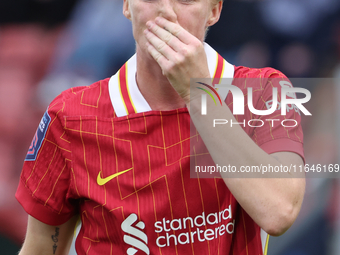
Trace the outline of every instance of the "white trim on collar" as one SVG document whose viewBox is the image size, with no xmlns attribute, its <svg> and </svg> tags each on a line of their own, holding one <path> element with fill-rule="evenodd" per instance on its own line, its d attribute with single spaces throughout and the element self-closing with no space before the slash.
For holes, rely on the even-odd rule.
<svg viewBox="0 0 340 255">
<path fill-rule="evenodd" d="M 136 109 L 137 113 L 151 111 L 151 109 L 149 105 L 141 93 L 137 85 L 136 80 L 136 71 L 137 67 L 136 58 L 136 53 L 127 62 L 127 75 L 126 73 L 127 78 L 129 93 L 132 101 Z M 118 72 L 110 78 L 109 83 L 109 93 L 110 97 L 116 116 L 121 117 L 127 115 L 125 104 L 120 92 L 119 73 Z M 206 43 L 204 43 L 204 48 L 207 56 L 208 68 L 212 78 L 216 69 L 218 55 L 216 51 L 210 46 Z M 221 78 L 234 78 L 234 66 L 224 60 L 224 70 Z"/>
<path fill-rule="evenodd" d="M 119 82 L 119 72 L 116 73 L 116 74 L 111 77 L 108 84 L 109 88 L 109 93 L 111 101 L 112 104 L 115 112 L 115 115 L 119 117 L 122 116 L 126 116 L 127 114 L 125 107 L 124 102 L 122 98 L 120 93 Z"/>
<path fill-rule="evenodd" d="M 208 66 L 211 78 L 212 76 L 213 78 L 216 69 L 217 63 L 218 54 L 209 44 L 205 43 L 204 42 L 204 47 L 207 57 Z M 234 78 L 234 66 L 226 61 L 225 59 L 224 62 L 224 71 L 221 78 Z"/>
<path fill-rule="evenodd" d="M 148 103 L 145 99 L 140 91 L 136 82 L 136 76 L 137 66 L 136 55 L 133 55 L 127 63 L 127 79 L 129 86 L 129 94 L 137 112 L 144 112 L 151 111 L 151 108 Z"/>
</svg>

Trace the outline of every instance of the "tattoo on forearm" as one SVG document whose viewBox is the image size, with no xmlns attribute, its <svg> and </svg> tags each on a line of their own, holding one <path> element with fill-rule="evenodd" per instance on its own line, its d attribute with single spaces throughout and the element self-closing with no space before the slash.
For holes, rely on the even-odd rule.
<svg viewBox="0 0 340 255">
<path fill-rule="evenodd" d="M 56 254 L 57 245 L 59 233 L 59 229 L 58 226 L 55 230 L 55 235 L 52 235 L 52 239 L 54 243 L 53 248 L 53 254 Z"/>
</svg>

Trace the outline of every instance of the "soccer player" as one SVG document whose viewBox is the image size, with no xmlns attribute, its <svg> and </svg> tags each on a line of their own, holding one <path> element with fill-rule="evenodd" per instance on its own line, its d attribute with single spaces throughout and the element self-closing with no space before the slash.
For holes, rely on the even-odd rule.
<svg viewBox="0 0 340 255">
<path fill-rule="evenodd" d="M 212 0 L 124 0 L 123 14 L 132 21 L 134 37 L 136 41 L 136 54 L 122 66 L 118 73 L 109 78 L 86 87 L 73 88 L 62 93 L 49 106 L 40 123 L 26 157 L 16 197 L 29 214 L 27 233 L 20 255 L 31 254 L 67 254 L 77 219 L 81 218 L 81 228 L 76 241 L 77 254 L 257 254 L 264 254 L 260 234 L 261 228 L 270 235 L 280 235 L 290 227 L 296 218 L 301 206 L 305 185 L 304 178 L 294 178 L 294 173 L 283 173 L 283 178 L 264 178 L 276 176 L 269 174 L 261 175 L 262 178 L 204 178 L 190 178 L 190 162 L 209 152 L 214 164 L 221 166 L 231 165 L 239 169 L 244 166 L 262 166 L 303 165 L 302 133 L 298 111 L 290 109 L 284 117 L 277 110 L 266 118 L 273 120 L 293 119 L 299 124 L 289 127 L 274 125 L 269 120 L 261 127 L 235 125 L 232 129 L 219 125 L 212 129 L 213 119 L 224 119 L 240 122 L 261 118 L 248 111 L 242 116 L 234 117 L 228 106 L 232 104 L 232 97 L 223 98 L 222 106 L 214 107 L 213 99 L 207 98 L 207 108 L 211 109 L 207 115 L 201 115 L 201 96 L 206 93 L 199 89 L 190 89 L 190 78 L 234 78 L 236 85 L 245 92 L 250 85 L 254 92 L 253 101 L 256 109 L 265 109 L 272 99 L 272 87 L 281 88 L 280 82 L 289 82 L 282 73 L 271 68 L 253 69 L 231 65 L 209 46 L 203 42 L 207 28 L 218 22 L 223 2 Z M 251 78 L 260 77 L 259 82 L 252 82 Z M 203 140 L 205 147 L 199 146 Z"/>
</svg>

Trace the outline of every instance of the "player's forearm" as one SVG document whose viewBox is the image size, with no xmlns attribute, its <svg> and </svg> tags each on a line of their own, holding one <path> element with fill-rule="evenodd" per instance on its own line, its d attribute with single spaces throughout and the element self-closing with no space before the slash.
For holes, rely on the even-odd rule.
<svg viewBox="0 0 340 255">
<path fill-rule="evenodd" d="M 256 223 L 270 234 L 277 235 L 282 233 L 289 228 L 296 218 L 300 209 L 304 192 L 304 178 L 287 172 L 280 174 L 281 178 L 271 179 L 279 176 L 275 173 L 271 173 L 254 175 L 251 176 L 257 178 L 249 178 L 249 172 L 238 178 L 228 178 L 228 175 L 223 176 L 226 184 L 237 200 L 240 204 L 254 220 Z M 229 109 L 226 105 L 215 107 L 212 102 L 208 100 L 208 109 L 214 109 L 217 111 L 211 111 L 206 115 L 200 115 L 201 105 L 200 100 L 192 100 L 189 111 L 192 119 L 196 127 L 211 155 L 215 163 L 221 166 L 231 165 L 238 169 L 244 166 L 254 166 L 267 165 L 276 166 L 292 164 L 303 164 L 302 160 L 297 154 L 285 152 L 278 153 L 275 155 L 269 155 L 254 143 L 241 127 L 236 126 L 232 128 L 227 128 L 222 125 L 213 127 L 213 119 L 233 119 L 235 123 L 236 120 Z"/>
<path fill-rule="evenodd" d="M 52 226 L 41 222 L 33 217 L 29 216 L 26 238 L 22 248 L 19 255 L 29 255 L 33 254 L 38 255 L 67 255 L 69 251 L 72 240 L 73 235 L 73 231 L 77 218 L 77 217 L 72 218 L 67 222 L 59 226 Z"/>
<path fill-rule="evenodd" d="M 229 164 L 233 166 L 238 170 L 242 169 L 242 166 L 252 166 L 269 165 L 271 166 L 290 165 L 292 162 L 282 162 L 276 157 L 269 155 L 258 146 L 241 127 L 241 125 L 233 125 L 231 128 L 230 125 L 214 125 L 214 120 L 219 119 L 230 120 L 234 123 L 238 122 L 235 118 L 226 104 L 216 106 L 213 100 L 209 97 L 207 97 L 207 107 L 208 111 L 206 115 L 201 115 L 201 98 L 198 92 L 188 105 L 190 116 L 195 126 L 198 131 L 216 164 L 227 165 Z M 279 176 L 276 172 L 266 172 L 268 173 L 256 175 L 245 174 L 244 177 L 256 177 L 275 178 Z M 299 176 L 304 177 L 295 171 L 287 172 L 282 171 L 279 177 L 284 178 L 290 178 Z"/>
<path fill-rule="evenodd" d="M 257 224 L 269 234 L 275 236 L 283 234 L 294 222 L 300 210 L 305 186 L 304 179 L 262 179 L 258 178 L 254 179 L 246 178 L 223 178 L 226 184 L 240 204 L 245 210 L 254 220 Z"/>
</svg>

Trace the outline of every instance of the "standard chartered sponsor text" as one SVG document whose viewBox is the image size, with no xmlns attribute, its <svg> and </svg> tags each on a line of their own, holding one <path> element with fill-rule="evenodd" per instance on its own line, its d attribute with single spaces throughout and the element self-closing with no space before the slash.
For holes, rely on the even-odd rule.
<svg viewBox="0 0 340 255">
<path fill-rule="evenodd" d="M 234 229 L 235 221 L 232 217 L 232 213 L 231 204 L 227 208 L 218 212 L 206 214 L 205 212 L 194 217 L 188 217 L 169 220 L 165 218 L 154 223 L 155 231 L 158 235 L 156 241 L 157 247 L 163 247 L 177 245 L 183 245 L 198 242 L 204 242 L 219 238 L 225 234 L 230 234 L 234 233 Z"/>
<path fill-rule="evenodd" d="M 283 173 L 296 172 L 296 166 L 292 165 L 273 165 L 269 164 L 265 165 L 261 164 L 262 165 L 245 166 L 245 165 L 238 167 L 228 164 L 230 165 L 218 165 L 217 163 L 215 167 L 215 165 L 205 166 L 207 165 L 201 166 L 195 166 L 195 172 L 198 173 L 208 173 L 212 174 L 217 173 L 259 173 L 263 174 L 270 173 Z"/>
</svg>

